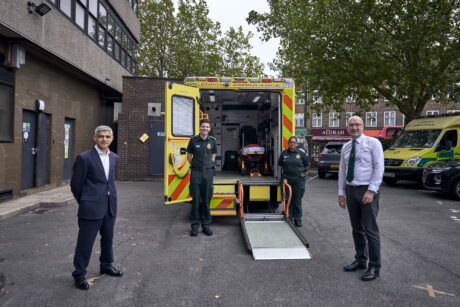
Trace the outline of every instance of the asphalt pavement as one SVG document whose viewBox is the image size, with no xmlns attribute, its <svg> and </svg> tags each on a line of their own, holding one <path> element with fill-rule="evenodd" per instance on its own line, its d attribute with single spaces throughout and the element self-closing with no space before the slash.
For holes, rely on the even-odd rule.
<svg viewBox="0 0 460 307">
<path fill-rule="evenodd" d="M 304 225 L 300 230 L 310 242 L 311 260 L 283 260 L 255 261 L 245 247 L 237 217 L 214 217 L 212 227 L 215 235 L 208 237 L 201 233 L 196 237 L 190 238 L 188 216 L 190 205 L 186 203 L 163 205 L 163 183 L 150 181 L 130 182 L 118 182 L 119 207 L 114 240 L 115 266 L 126 274 L 120 278 L 98 275 L 99 242 L 95 244 L 87 277 L 93 283 L 89 291 L 75 289 L 71 275 L 73 268 L 72 262 L 77 233 L 77 206 L 74 201 L 67 200 L 68 206 L 55 207 L 45 204 L 0 221 L 0 305 L 5 306 L 301 306 L 460 306 L 460 203 L 410 183 L 391 187 L 382 185 L 380 207 L 378 220 L 382 243 L 382 263 L 381 276 L 373 282 L 364 282 L 359 279 L 361 272 L 345 273 L 341 267 L 353 261 L 354 250 L 347 212 L 337 206 L 337 179 L 330 176 L 325 179 L 310 177 L 303 201 Z M 62 194 L 68 193 L 64 186 Z"/>
</svg>

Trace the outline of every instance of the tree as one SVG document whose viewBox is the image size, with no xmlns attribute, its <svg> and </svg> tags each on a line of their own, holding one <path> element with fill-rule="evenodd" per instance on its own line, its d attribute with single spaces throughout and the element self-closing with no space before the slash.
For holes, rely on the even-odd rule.
<svg viewBox="0 0 460 307">
<path fill-rule="evenodd" d="M 372 0 L 351 1 L 343 0 L 268 0 L 271 12 L 262 14 L 251 11 L 247 19 L 248 23 L 255 24 L 266 40 L 279 36 L 281 41 L 277 59 L 270 65 L 285 75 L 292 75 L 303 89 L 311 93 L 316 90 L 322 97 L 323 105 L 332 107 L 337 111 L 343 111 L 344 100 L 352 98 L 361 109 L 367 110 L 381 98 L 398 107 L 401 112 L 406 115 L 407 122 L 420 114 L 428 100 L 435 98 L 440 104 L 460 100 L 460 2 L 456 0 L 390 0 L 386 1 Z"/>
<path fill-rule="evenodd" d="M 263 71 L 263 65 L 258 58 L 250 54 L 251 46 L 249 42 L 252 33 L 244 34 L 241 28 L 234 30 L 233 28 L 222 34 L 220 23 L 212 21 L 208 16 L 209 11 L 205 0 L 179 0 L 176 12 L 172 0 L 144 0 L 139 7 L 139 19 L 141 23 L 141 38 L 139 46 L 138 66 L 137 70 L 139 75 L 155 77 L 183 78 L 187 76 L 201 76 L 260 75 Z"/>
</svg>

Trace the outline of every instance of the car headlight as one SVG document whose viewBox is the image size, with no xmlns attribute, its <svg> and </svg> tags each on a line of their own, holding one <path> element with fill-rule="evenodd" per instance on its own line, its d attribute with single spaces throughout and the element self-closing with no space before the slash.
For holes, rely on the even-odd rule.
<svg viewBox="0 0 460 307">
<path fill-rule="evenodd" d="M 419 156 L 415 157 L 414 157 L 407 160 L 404 164 L 404 166 L 415 166 L 419 163 L 422 158 Z"/>
</svg>

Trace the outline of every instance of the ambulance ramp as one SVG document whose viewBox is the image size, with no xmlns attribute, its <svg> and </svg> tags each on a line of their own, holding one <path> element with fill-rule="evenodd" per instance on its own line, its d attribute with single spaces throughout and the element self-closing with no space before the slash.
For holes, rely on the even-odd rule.
<svg viewBox="0 0 460 307">
<path fill-rule="evenodd" d="M 243 233 L 248 249 L 252 252 L 254 260 L 268 260 L 291 259 L 312 259 L 308 247 L 308 242 L 289 220 L 287 220 L 283 214 L 250 214 L 246 213 L 241 221 L 241 225 Z"/>
</svg>

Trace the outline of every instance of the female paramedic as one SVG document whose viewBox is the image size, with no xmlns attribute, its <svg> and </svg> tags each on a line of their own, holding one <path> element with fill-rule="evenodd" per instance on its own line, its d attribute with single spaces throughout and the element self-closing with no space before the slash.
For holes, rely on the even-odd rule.
<svg viewBox="0 0 460 307">
<path fill-rule="evenodd" d="M 278 161 L 278 166 L 282 167 L 282 172 L 283 178 L 285 178 L 292 189 L 292 196 L 289 208 L 289 218 L 294 221 L 296 227 L 302 227 L 302 200 L 305 190 L 305 183 L 307 174 L 310 164 L 309 158 L 308 157 L 303 149 L 298 148 L 298 139 L 294 136 L 290 136 L 288 143 L 288 148 L 282 152 Z"/>
</svg>

